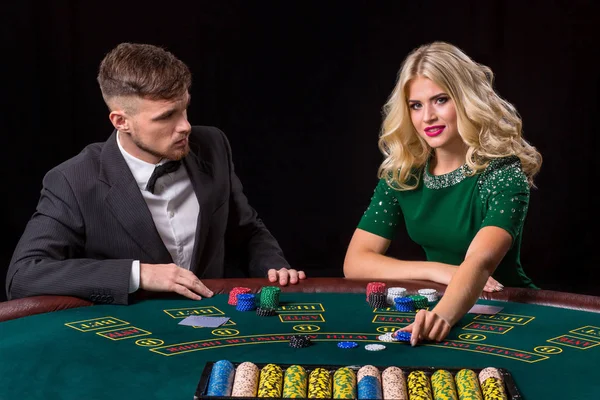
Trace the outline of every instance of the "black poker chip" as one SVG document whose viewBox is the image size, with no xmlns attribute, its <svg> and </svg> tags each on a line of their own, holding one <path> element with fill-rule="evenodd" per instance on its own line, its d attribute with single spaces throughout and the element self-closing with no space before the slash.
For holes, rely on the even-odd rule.
<svg viewBox="0 0 600 400">
<path fill-rule="evenodd" d="M 369 303 L 370 307 L 375 308 L 383 308 L 387 307 L 387 298 L 385 293 L 378 293 L 374 292 L 369 294 Z"/>
<path fill-rule="evenodd" d="M 256 310 L 256 314 L 259 316 L 272 316 L 276 315 L 276 312 L 274 308 L 268 308 L 258 307 Z"/>
<path fill-rule="evenodd" d="M 307 347 L 311 345 L 311 340 L 308 336 L 304 335 L 294 335 L 290 336 L 289 346 L 295 348 L 303 348 Z"/>
</svg>

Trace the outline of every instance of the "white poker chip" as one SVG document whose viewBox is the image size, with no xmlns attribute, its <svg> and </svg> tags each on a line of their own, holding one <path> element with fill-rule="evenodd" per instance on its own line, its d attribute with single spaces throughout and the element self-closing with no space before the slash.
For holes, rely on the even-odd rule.
<svg viewBox="0 0 600 400">
<path fill-rule="evenodd" d="M 393 340 L 394 339 L 390 336 L 392 335 L 384 334 L 378 336 L 378 340 L 385 342 L 392 342 Z"/>
<path fill-rule="evenodd" d="M 393 337 L 393 332 L 388 332 L 388 333 L 378 336 L 378 340 L 385 342 L 393 342 L 398 341 L 397 339 Z"/>
<path fill-rule="evenodd" d="M 367 344 L 369 345 L 365 345 L 365 349 L 369 351 L 380 351 L 385 349 L 386 347 L 385 345 L 379 344 Z"/>
<path fill-rule="evenodd" d="M 423 295 L 432 295 L 437 293 L 437 290 L 435 289 L 419 289 L 418 292 L 418 294 Z"/>
</svg>

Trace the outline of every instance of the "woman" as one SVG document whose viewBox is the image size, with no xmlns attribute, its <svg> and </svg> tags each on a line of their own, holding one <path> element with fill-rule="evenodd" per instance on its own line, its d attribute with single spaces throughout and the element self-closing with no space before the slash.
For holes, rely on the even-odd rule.
<svg viewBox="0 0 600 400">
<path fill-rule="evenodd" d="M 515 108 L 496 93 L 493 87 L 493 74 L 490 68 L 475 62 L 457 47 L 444 42 L 434 42 L 413 50 L 402 64 L 396 85 L 384 108 L 384 119 L 378 145 L 385 158 L 377 173 L 380 179 L 369 206 L 361 219 L 349 245 L 344 264 L 344 275 L 349 278 L 378 279 L 417 279 L 434 281 L 448 285 L 443 297 L 432 310 L 419 310 L 413 323 L 401 330 L 412 333 L 410 343 L 414 346 L 419 340 L 443 340 L 457 321 L 473 306 L 482 291 L 502 290 L 503 286 L 536 287 L 523 271 L 520 261 L 521 236 L 534 177 L 540 169 L 542 158 L 540 153 L 523 138 L 521 120 Z M 410 237 L 424 249 L 428 261 L 410 261 L 394 259 L 385 255 L 395 231 L 403 220 Z"/>
</svg>

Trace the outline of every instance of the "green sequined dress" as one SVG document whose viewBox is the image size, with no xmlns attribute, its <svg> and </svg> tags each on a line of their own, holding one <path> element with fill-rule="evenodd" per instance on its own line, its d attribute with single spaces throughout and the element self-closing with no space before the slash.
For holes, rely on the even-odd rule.
<svg viewBox="0 0 600 400">
<path fill-rule="evenodd" d="M 434 176 L 429 173 L 429 163 L 425 168 L 417 188 L 413 190 L 403 191 L 392 189 L 387 183 L 385 179 L 381 179 L 376 187 L 370 204 L 358 224 L 358 228 L 391 240 L 399 225 L 404 220 L 409 237 L 423 248 L 428 261 L 440 262 L 455 265 L 462 264 L 469 245 L 480 228 L 487 226 L 497 226 L 507 231 L 513 238 L 512 245 L 492 276 L 506 287 L 526 287 L 537 288 L 523 270 L 520 259 L 522 231 L 528 207 L 530 192 L 527 180 L 518 158 L 513 156 L 491 161 L 485 170 L 472 176 L 467 176 L 464 172 L 469 171 L 466 164 L 456 170 L 444 175 Z"/>
</svg>

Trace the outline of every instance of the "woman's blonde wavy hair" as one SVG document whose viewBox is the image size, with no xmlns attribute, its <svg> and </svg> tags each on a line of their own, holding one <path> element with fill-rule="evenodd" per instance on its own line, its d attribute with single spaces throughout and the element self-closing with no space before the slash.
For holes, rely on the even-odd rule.
<svg viewBox="0 0 600 400">
<path fill-rule="evenodd" d="M 457 126 L 460 135 L 468 147 L 466 162 L 473 174 L 485 169 L 491 160 L 513 155 L 520 159 L 522 168 L 530 186 L 534 186 L 533 179 L 541 167 L 542 155 L 522 137 L 522 121 L 515 107 L 500 97 L 493 88 L 494 75 L 489 67 L 475 62 L 458 48 L 448 43 L 437 41 L 417 48 L 410 53 L 404 61 L 399 72 L 396 85 L 383 109 L 384 118 L 379 139 L 379 147 L 385 158 L 379 168 L 378 176 L 387 180 L 390 187 L 400 190 L 410 190 L 415 189 L 428 159 L 433 150 L 416 131 L 412 123 L 407 101 L 408 84 L 416 77 L 424 77 L 430 79 L 443 89 L 454 102 L 457 113 Z"/>
</svg>

